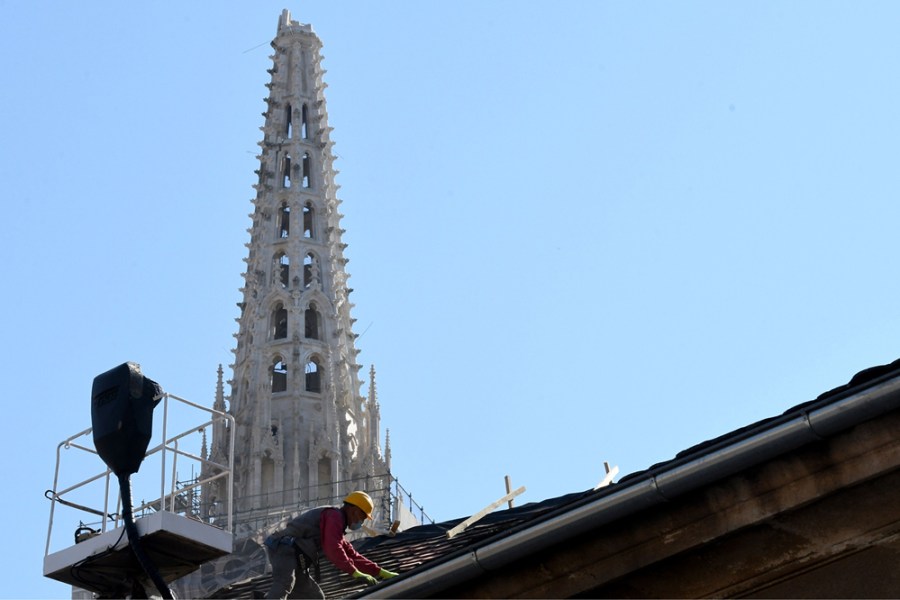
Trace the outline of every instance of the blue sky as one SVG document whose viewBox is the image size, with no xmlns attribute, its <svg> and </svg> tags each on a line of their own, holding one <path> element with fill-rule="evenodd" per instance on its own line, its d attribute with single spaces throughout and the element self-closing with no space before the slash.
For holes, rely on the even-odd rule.
<svg viewBox="0 0 900 600">
<path fill-rule="evenodd" d="M 315 29 L 324 42 L 328 112 L 336 153 L 361 364 L 375 364 L 383 427 L 391 430 L 394 474 L 435 519 L 470 515 L 504 494 L 504 474 L 527 489 L 520 504 L 594 487 L 606 460 L 628 474 L 672 457 L 682 449 L 780 412 L 845 382 L 858 370 L 898 358 L 900 285 L 890 265 L 897 252 L 900 46 L 897 3 L 777 2 L 300 2 L 84 3 L 0 1 L 0 177 L 4 192 L 0 245 L 5 259 L 0 360 L 6 393 L 7 536 L 18 544 L 5 566 L 4 598 L 67 597 L 69 588 L 41 576 L 56 444 L 90 425 L 89 398 L 93 376 L 130 359 L 171 392 L 203 404 L 212 404 L 218 364 L 231 363 L 242 271 L 272 39 L 282 7 Z"/>
</svg>

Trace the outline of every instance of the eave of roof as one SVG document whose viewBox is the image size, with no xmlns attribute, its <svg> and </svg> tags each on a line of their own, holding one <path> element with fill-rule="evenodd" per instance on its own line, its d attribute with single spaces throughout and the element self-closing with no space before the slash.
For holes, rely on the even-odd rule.
<svg viewBox="0 0 900 600">
<path fill-rule="evenodd" d="M 571 495 L 543 502 L 551 508 L 510 524 L 494 535 L 472 542 L 468 547 L 453 550 L 397 578 L 362 591 L 357 597 L 426 597 L 574 536 L 588 529 L 603 525 L 659 504 L 820 439 L 825 438 L 900 407 L 900 364 L 900 360 L 886 365 L 870 368 L 856 374 L 849 383 L 822 394 L 817 399 L 791 408 L 780 416 L 761 421 L 685 450 L 670 460 L 624 478 L 617 483 L 597 491 Z M 416 551 L 404 543 L 406 532 L 394 538 L 392 556 Z M 375 538 L 364 546 L 366 554 L 374 557 L 381 538 Z M 389 556 L 380 559 L 389 563 Z"/>
</svg>

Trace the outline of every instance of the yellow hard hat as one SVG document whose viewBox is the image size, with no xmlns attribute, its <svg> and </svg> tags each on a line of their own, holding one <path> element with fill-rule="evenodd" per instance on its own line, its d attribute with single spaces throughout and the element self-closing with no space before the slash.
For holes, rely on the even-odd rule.
<svg viewBox="0 0 900 600">
<path fill-rule="evenodd" d="M 369 519 L 372 519 L 372 513 L 374 509 L 374 503 L 371 497 L 366 492 L 360 491 L 352 491 L 344 500 L 344 502 L 357 507 L 363 511 Z"/>
</svg>

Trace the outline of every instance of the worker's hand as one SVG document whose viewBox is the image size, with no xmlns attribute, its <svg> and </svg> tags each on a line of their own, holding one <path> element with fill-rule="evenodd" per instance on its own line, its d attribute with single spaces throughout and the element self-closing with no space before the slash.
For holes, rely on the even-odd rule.
<svg viewBox="0 0 900 600">
<path fill-rule="evenodd" d="M 380 571 L 378 576 L 382 579 L 389 579 L 397 576 L 398 574 L 399 573 L 389 571 L 385 569 L 382 568 Z"/>
<path fill-rule="evenodd" d="M 358 570 L 356 570 L 352 573 L 352 577 L 364 580 L 367 584 L 372 585 L 376 584 L 377 582 L 376 578 L 370 575 L 364 573 Z"/>
</svg>

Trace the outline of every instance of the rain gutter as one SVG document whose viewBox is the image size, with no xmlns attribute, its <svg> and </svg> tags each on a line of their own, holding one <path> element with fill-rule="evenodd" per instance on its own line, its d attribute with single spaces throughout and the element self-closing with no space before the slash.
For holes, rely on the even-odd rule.
<svg viewBox="0 0 900 600">
<path fill-rule="evenodd" d="M 454 555 L 422 570 L 416 570 L 372 588 L 359 597 L 374 598 L 428 597 L 581 534 L 643 510 L 662 504 L 684 494 L 813 442 L 830 436 L 900 407 L 900 377 L 896 371 L 870 382 L 863 390 L 857 387 L 767 422 L 740 435 L 662 465 L 625 482 L 609 486 L 601 496 L 592 496 L 578 505 L 569 504 L 541 518 L 539 522 L 520 525 L 460 555 Z"/>
</svg>

